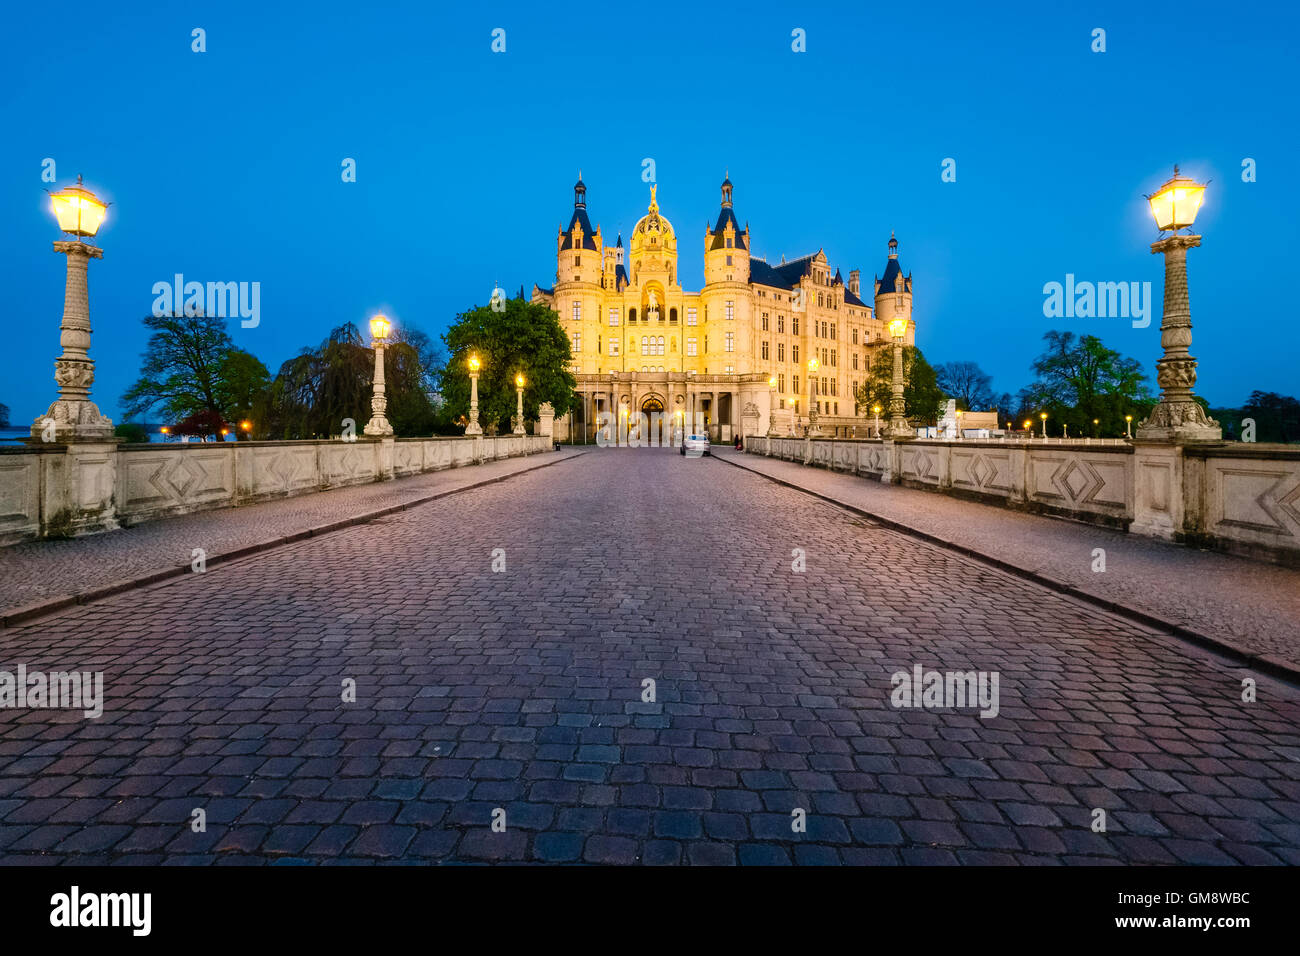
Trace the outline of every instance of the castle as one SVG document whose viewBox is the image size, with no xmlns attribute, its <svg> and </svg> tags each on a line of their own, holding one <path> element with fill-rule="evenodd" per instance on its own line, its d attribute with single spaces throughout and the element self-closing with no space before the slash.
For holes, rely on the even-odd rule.
<svg viewBox="0 0 1300 956">
<path fill-rule="evenodd" d="M 704 234 L 704 286 L 699 292 L 684 291 L 678 280 L 678 239 L 673 226 L 660 210 L 653 185 L 647 213 L 634 226 L 626 256 L 622 236 L 610 247 L 588 217 L 585 185 L 580 177 L 574 188 L 574 209 L 568 225 L 557 232 L 555 283 L 550 289 L 534 285 L 531 300 L 554 309 L 570 339 L 579 406 L 555 423 L 555 435 L 577 441 L 591 440 L 602 415 L 624 422 L 644 412 L 664 430 L 653 438 L 669 444 L 671 422 L 704 422 L 712 441 L 729 442 L 738 434 L 802 434 L 812 408 L 821 434 L 865 437 L 873 417 L 870 409 L 857 407 L 853 396 L 876 360 L 892 361 L 888 323 L 898 315 L 908 320 L 905 344 L 913 344 L 912 279 L 899 266 L 896 241 L 891 235 L 885 273 L 874 281 L 871 305 L 861 299 L 859 270 L 851 270 L 846 284 L 838 268 L 833 273 L 823 251 L 774 265 L 753 254 L 749 224 L 742 229 L 734 211 L 732 182 L 724 178 L 717 223 Z"/>
</svg>

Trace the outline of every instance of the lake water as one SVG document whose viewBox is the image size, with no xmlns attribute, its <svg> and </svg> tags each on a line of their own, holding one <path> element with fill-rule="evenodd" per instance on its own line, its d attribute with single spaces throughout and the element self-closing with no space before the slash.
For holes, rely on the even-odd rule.
<svg viewBox="0 0 1300 956">
<path fill-rule="evenodd" d="M 11 425 L 9 426 L 0 426 L 0 447 L 11 447 L 22 444 L 22 440 L 30 436 L 30 426 L 23 426 Z M 163 442 L 163 436 L 156 429 L 149 434 L 150 442 Z M 175 441 L 178 440 L 173 437 L 168 440 Z"/>
</svg>

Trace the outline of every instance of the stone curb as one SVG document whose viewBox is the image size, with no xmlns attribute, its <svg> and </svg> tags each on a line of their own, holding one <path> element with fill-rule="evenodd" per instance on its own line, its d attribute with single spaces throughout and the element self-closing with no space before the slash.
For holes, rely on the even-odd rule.
<svg viewBox="0 0 1300 956">
<path fill-rule="evenodd" d="M 1266 674 L 1294 683 L 1300 683 L 1300 664 L 1279 658 L 1272 654 L 1253 652 L 1226 639 L 1212 636 L 1145 610 L 1102 596 L 962 544 L 941 537 L 772 475 L 734 460 L 732 455 L 710 455 L 715 459 L 756 475 L 772 482 L 822 500 L 871 520 L 886 528 L 955 552 L 1088 604 L 1093 605 L 1139 624 L 1166 632 L 1194 644 L 1214 651 Z"/>
<path fill-rule="evenodd" d="M 507 474 L 481 480 L 469 484 L 290 533 L 210 556 L 206 560 L 207 567 L 223 564 L 292 543 L 372 521 L 456 494 L 497 483 L 578 457 L 586 453 L 580 451 Z M 13 608 L 0 614 L 0 631 L 81 604 L 86 604 L 114 595 L 192 573 L 190 564 L 162 569 L 69 595 L 65 595 Z"/>
</svg>

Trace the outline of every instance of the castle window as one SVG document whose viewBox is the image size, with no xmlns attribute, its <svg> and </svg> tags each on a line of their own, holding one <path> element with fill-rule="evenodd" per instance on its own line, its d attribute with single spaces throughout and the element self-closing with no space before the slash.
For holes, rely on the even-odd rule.
<svg viewBox="0 0 1300 956">
<path fill-rule="evenodd" d="M 799 362 L 799 344 L 793 344 L 791 350 L 791 361 L 796 364 L 800 363 Z"/>
<path fill-rule="evenodd" d="M 729 321 L 734 320 L 734 302 L 728 299 L 725 304 L 725 318 Z"/>
<path fill-rule="evenodd" d="M 837 350 L 833 348 L 830 352 L 830 364 L 833 368 L 837 366 Z"/>
<path fill-rule="evenodd" d="M 575 255 L 574 260 L 574 267 L 576 268 L 580 267 L 581 261 L 580 256 Z"/>
<path fill-rule="evenodd" d="M 611 327 L 615 327 L 619 325 L 619 311 L 617 307 L 611 307 L 609 310 L 609 324 Z"/>
<path fill-rule="evenodd" d="M 769 331 L 769 320 L 768 313 L 763 312 L 761 316 L 761 331 Z"/>
<path fill-rule="evenodd" d="M 693 357 L 697 355 L 697 339 L 693 337 L 686 339 L 687 355 Z"/>
<path fill-rule="evenodd" d="M 761 358 L 765 360 L 769 359 L 769 343 L 767 340 L 763 340 L 761 344 Z"/>
<path fill-rule="evenodd" d="M 852 366 L 854 370 L 859 370 L 859 354 L 855 352 L 852 358 Z"/>
<path fill-rule="evenodd" d="M 725 352 L 734 352 L 734 333 L 729 331 L 725 333 Z"/>
<path fill-rule="evenodd" d="M 727 255 L 725 258 L 725 266 L 731 267 L 733 264 L 731 255 Z"/>
<path fill-rule="evenodd" d="M 824 304 L 823 298 L 823 294 L 819 292 L 817 297 L 817 301 L 818 307 L 822 307 Z"/>
<path fill-rule="evenodd" d="M 581 306 L 579 302 L 575 301 L 572 304 L 572 317 L 573 321 L 580 321 L 581 317 Z"/>
<path fill-rule="evenodd" d="M 686 311 L 686 324 L 689 326 L 697 326 L 697 310 L 693 307 L 688 307 Z"/>
<path fill-rule="evenodd" d="M 725 244 L 726 248 L 733 248 L 733 237 L 727 236 L 725 240 Z M 730 264 L 730 257 L 728 257 L 728 264 Z"/>
<path fill-rule="evenodd" d="M 778 392 L 784 392 L 785 388 L 785 377 L 784 373 L 778 374 Z"/>
<path fill-rule="evenodd" d="M 671 308 L 669 311 L 669 320 L 670 324 L 675 324 L 678 320 L 678 314 L 676 308 Z"/>
<path fill-rule="evenodd" d="M 785 343 L 781 342 L 777 342 L 777 358 L 778 362 L 785 362 Z"/>
<path fill-rule="evenodd" d="M 798 316 L 792 316 L 792 334 L 797 335 L 799 334 L 799 320 Z"/>
<path fill-rule="evenodd" d="M 835 339 L 837 338 L 837 329 L 835 323 L 830 324 L 830 338 Z"/>
<path fill-rule="evenodd" d="M 636 311 L 636 307 L 631 307 L 633 308 L 629 308 L 629 323 L 635 323 L 637 318 Z"/>
<path fill-rule="evenodd" d="M 730 374 L 734 373 L 735 369 L 733 365 L 727 365 L 724 369 L 725 374 Z"/>
<path fill-rule="evenodd" d="M 858 343 L 858 331 L 856 328 L 852 330 L 852 344 L 857 345 Z"/>
<path fill-rule="evenodd" d="M 652 354 L 649 345 L 649 337 L 643 336 L 641 340 L 641 354 L 645 355 L 648 354 Z"/>
<path fill-rule="evenodd" d="M 661 355 L 665 354 L 665 338 L 662 336 L 658 336 L 656 344 L 656 354 Z"/>
<path fill-rule="evenodd" d="M 609 345 L 609 352 L 610 356 L 617 357 L 619 354 L 619 342 L 617 339 L 611 338 Z"/>
<path fill-rule="evenodd" d="M 572 336 L 572 350 L 575 352 L 581 352 L 581 334 L 580 330 L 575 330 Z"/>
<path fill-rule="evenodd" d="M 778 315 L 777 320 L 777 332 L 783 334 L 785 331 L 785 321 L 783 315 Z"/>
<path fill-rule="evenodd" d="M 799 376 L 796 374 L 792 376 L 792 392 L 798 393 L 800 388 L 799 381 Z"/>
</svg>

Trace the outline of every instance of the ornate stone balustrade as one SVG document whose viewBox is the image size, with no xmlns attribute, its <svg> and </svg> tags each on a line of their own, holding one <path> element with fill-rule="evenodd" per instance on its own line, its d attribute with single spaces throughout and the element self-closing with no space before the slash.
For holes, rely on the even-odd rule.
<svg viewBox="0 0 1300 956">
<path fill-rule="evenodd" d="M 128 444 L 104 443 L 38 444 L 0 449 L 0 545 L 41 537 L 59 537 L 111 529 L 154 518 L 283 497 L 552 450 L 550 436 L 508 436 L 407 439 Z"/>
<path fill-rule="evenodd" d="M 1183 444 L 1148 442 L 949 440 L 890 441 L 749 436 L 744 444 L 747 452 L 1033 511 L 1054 514 L 1152 536 L 1294 564 L 1300 563 L 1300 449 L 1295 446 L 1222 442 Z"/>
</svg>

